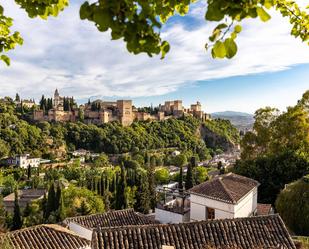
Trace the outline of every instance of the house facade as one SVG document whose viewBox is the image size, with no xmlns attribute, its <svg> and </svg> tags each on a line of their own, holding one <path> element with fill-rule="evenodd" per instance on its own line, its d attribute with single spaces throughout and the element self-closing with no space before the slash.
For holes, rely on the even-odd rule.
<svg viewBox="0 0 309 249">
<path fill-rule="evenodd" d="M 223 175 L 215 177 L 211 180 L 196 186 L 189 190 L 190 196 L 190 220 L 194 221 L 231 218 L 247 217 L 255 215 L 257 208 L 258 182 L 252 179 L 241 176 L 231 173 Z"/>
<path fill-rule="evenodd" d="M 36 168 L 40 166 L 41 158 L 36 158 L 32 157 L 31 158 L 29 154 L 24 154 L 22 155 L 18 155 L 13 158 L 11 158 L 7 159 L 7 164 L 10 165 L 15 165 L 21 168 L 28 168 L 29 164 L 32 167 Z"/>
</svg>

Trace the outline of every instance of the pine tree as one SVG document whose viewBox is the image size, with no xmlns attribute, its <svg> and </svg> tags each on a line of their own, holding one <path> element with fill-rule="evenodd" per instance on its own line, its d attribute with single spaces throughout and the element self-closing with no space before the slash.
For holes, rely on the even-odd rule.
<svg viewBox="0 0 309 249">
<path fill-rule="evenodd" d="M 19 199 L 17 187 L 15 190 L 14 211 L 12 226 L 12 230 L 16 230 L 21 228 L 23 224 L 20 209 L 19 202 L 18 197 Z"/>
</svg>

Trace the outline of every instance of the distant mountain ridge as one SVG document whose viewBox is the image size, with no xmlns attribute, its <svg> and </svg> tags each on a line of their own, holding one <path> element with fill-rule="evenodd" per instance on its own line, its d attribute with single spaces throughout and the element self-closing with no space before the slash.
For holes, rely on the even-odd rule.
<svg viewBox="0 0 309 249">
<path fill-rule="evenodd" d="M 216 119 L 217 118 L 230 120 L 230 122 L 240 130 L 245 130 L 252 129 L 254 122 L 254 115 L 249 113 L 233 111 L 222 111 L 224 112 L 219 112 L 211 113 L 211 117 Z"/>
</svg>

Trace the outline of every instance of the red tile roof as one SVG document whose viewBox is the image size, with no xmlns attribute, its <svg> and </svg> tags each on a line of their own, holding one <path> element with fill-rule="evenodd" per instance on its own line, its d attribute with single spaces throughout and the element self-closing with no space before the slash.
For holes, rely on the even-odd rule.
<svg viewBox="0 0 309 249">
<path fill-rule="evenodd" d="M 271 213 L 272 209 L 272 208 L 271 204 L 264 204 L 258 203 L 257 206 L 257 215 L 267 215 Z"/>
<path fill-rule="evenodd" d="M 229 248 L 246 249 L 260 248 L 267 249 L 271 248 L 292 249 L 296 248 L 282 220 L 279 215 L 270 215 L 268 216 L 261 216 L 245 218 L 229 219 L 216 220 L 174 224 L 157 224 L 138 226 L 132 226 L 113 228 L 95 229 L 93 234 L 92 245 L 92 249 L 162 249 L 163 245 L 174 246 L 175 249 L 204 249 L 208 248 L 217 249 Z"/>
<path fill-rule="evenodd" d="M 227 174 L 218 176 L 210 180 L 195 186 L 189 190 L 189 193 L 195 194 L 207 197 L 213 199 L 235 204 L 252 190 L 260 185 L 258 182 L 252 179 L 232 173 Z"/>
<path fill-rule="evenodd" d="M 7 246 L 11 249 L 80 249 L 88 247 L 90 248 L 90 241 L 77 235 L 69 230 L 62 227 L 58 225 L 40 225 L 2 234 L 0 236 L 0 248 Z"/>
<path fill-rule="evenodd" d="M 134 225 L 143 225 L 156 223 L 156 222 L 142 214 L 136 212 L 132 209 L 127 209 L 125 210 L 110 211 L 105 213 L 97 214 L 82 216 L 73 217 L 65 219 L 64 222 L 66 224 L 73 222 L 78 224 L 89 229 L 98 228 L 123 226 Z"/>
</svg>

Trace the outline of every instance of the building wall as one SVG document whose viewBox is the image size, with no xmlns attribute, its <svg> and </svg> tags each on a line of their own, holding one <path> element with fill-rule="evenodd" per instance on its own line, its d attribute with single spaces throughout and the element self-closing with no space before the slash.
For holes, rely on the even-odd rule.
<svg viewBox="0 0 309 249">
<path fill-rule="evenodd" d="M 255 211 L 257 207 L 257 195 L 258 193 L 257 188 L 255 188 L 245 196 L 245 197 L 241 199 L 237 205 L 235 205 L 235 218 L 240 217 L 248 217 L 252 215 Z"/>
<path fill-rule="evenodd" d="M 127 126 L 132 124 L 133 120 L 132 102 L 132 100 L 117 100 L 117 106 L 119 113 L 119 120 L 122 125 Z"/>
<path fill-rule="evenodd" d="M 186 222 L 190 221 L 190 212 L 188 212 L 185 214 L 180 214 L 157 208 L 155 208 L 155 220 L 159 221 L 160 223 L 167 224 L 174 224 Z"/>
<path fill-rule="evenodd" d="M 190 196 L 191 203 L 190 216 L 191 221 L 198 220 L 206 220 L 206 207 L 215 209 L 215 219 L 233 218 L 242 217 L 248 217 L 252 215 L 255 211 L 257 207 L 257 188 L 255 188 L 245 196 L 236 204 L 231 204 L 196 195 L 192 194 Z"/>
<path fill-rule="evenodd" d="M 74 232 L 82 237 L 87 239 L 91 241 L 92 239 L 92 232 L 93 234 L 92 230 L 86 228 L 74 222 L 69 222 L 68 225 L 70 230 Z"/>
<path fill-rule="evenodd" d="M 234 205 L 215 200 L 208 198 L 192 194 L 190 194 L 190 204 L 191 202 L 190 211 L 190 220 L 193 221 L 205 220 L 206 218 L 206 207 L 212 208 L 215 209 L 215 218 L 218 219 L 229 218 L 233 218 L 234 216 Z"/>
</svg>

